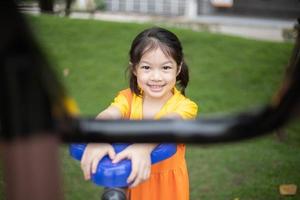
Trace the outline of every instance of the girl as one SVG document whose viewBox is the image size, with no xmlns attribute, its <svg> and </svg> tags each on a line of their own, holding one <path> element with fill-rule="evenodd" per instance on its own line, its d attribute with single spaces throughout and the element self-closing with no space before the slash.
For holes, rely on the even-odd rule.
<svg viewBox="0 0 300 200">
<path fill-rule="evenodd" d="M 184 93 L 189 81 L 188 68 L 184 60 L 181 44 L 176 35 L 169 31 L 161 28 L 151 28 L 143 31 L 134 39 L 130 50 L 130 60 L 128 70 L 130 74 L 130 88 L 122 91 L 118 94 L 111 105 L 96 117 L 100 119 L 123 119 L 127 118 L 136 120 L 145 119 L 178 118 L 176 119 L 191 119 L 195 118 L 198 109 L 196 104 L 184 96 Z M 118 154 L 115 153 L 113 148 L 110 144 L 100 143 L 88 144 L 83 156 L 81 164 L 85 179 L 90 179 L 90 174 L 96 172 L 98 162 L 107 154 L 116 163 L 123 159 L 130 159 L 132 163 L 132 170 L 127 181 L 130 185 L 128 192 L 130 200 L 185 200 L 189 199 L 189 187 L 188 174 L 185 159 L 185 144 L 177 144 L 177 152 L 172 157 L 151 166 L 150 153 L 158 144 L 132 144 Z M 181 89 L 179 91 L 176 86 Z"/>
</svg>

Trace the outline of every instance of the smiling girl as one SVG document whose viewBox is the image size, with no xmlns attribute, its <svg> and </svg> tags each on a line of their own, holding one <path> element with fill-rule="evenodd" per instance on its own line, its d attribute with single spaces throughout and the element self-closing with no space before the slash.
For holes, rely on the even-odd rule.
<svg viewBox="0 0 300 200">
<path fill-rule="evenodd" d="M 98 119 L 132 119 L 136 120 L 147 119 L 176 118 L 177 119 L 192 119 L 196 117 L 198 108 L 196 104 L 184 96 L 189 79 L 188 68 L 185 62 L 181 44 L 176 35 L 166 29 L 154 27 L 143 31 L 133 40 L 130 51 L 129 71 L 130 75 L 130 88 L 121 91 L 115 98 L 111 105 L 97 116 Z M 138 144 L 132 144 L 120 153 L 116 154 L 111 144 L 103 143 L 92 143 L 87 146 L 81 161 L 81 167 L 83 171 L 85 179 L 90 179 L 91 173 L 95 173 L 99 161 L 106 155 L 107 155 L 116 163 L 123 159 L 130 159 L 132 163 L 132 170 L 127 181 L 130 185 L 128 192 L 130 200 L 185 200 L 189 199 L 189 184 L 188 175 L 185 158 L 185 144 L 177 144 L 177 151 L 172 157 L 151 166 L 150 154 L 157 144 L 148 143 Z"/>
</svg>

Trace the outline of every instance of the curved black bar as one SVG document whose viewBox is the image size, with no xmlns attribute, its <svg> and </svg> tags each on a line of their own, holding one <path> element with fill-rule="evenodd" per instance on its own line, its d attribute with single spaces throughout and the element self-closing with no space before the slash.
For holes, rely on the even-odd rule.
<svg viewBox="0 0 300 200">
<path fill-rule="evenodd" d="M 217 118 L 191 120 L 187 121 L 179 120 L 144 120 L 140 121 L 120 120 L 107 120 L 79 119 L 74 125 L 74 129 L 68 134 L 66 131 L 62 136 L 65 142 L 134 142 L 174 142 L 197 143 L 212 143 L 237 141 L 251 138 L 266 134 L 284 125 L 289 119 L 284 115 L 279 115 L 279 113 L 269 108 L 265 108 L 253 113 L 248 113 L 230 116 L 225 116 Z"/>
<path fill-rule="evenodd" d="M 242 113 L 211 118 L 199 118 L 195 120 L 188 121 L 176 120 L 144 120 L 140 121 L 120 120 L 105 120 L 81 119 L 71 120 L 68 125 L 65 124 L 66 129 L 60 129 L 62 132 L 62 139 L 66 142 L 119 142 L 174 142 L 197 143 L 212 143 L 237 141 L 264 135 L 285 125 L 293 118 L 300 113 L 300 50 L 300 35 L 298 34 L 297 41 L 287 69 L 288 73 L 281 87 L 278 91 L 272 103 L 254 111 L 249 111 Z M 299 33 L 299 24 L 297 28 Z"/>
<path fill-rule="evenodd" d="M 0 34 L 0 79 L 0 139 L 12 139 L 19 136 L 28 136 L 45 132 L 57 133 L 66 142 L 136 142 L 177 142 L 200 143 L 210 143 L 236 141 L 266 134 L 283 126 L 294 117 L 300 111 L 300 61 L 299 48 L 300 42 L 299 35 L 288 67 L 288 74 L 276 96 L 275 101 L 256 111 L 249 111 L 244 113 L 213 118 L 199 119 L 192 121 L 169 120 L 151 121 L 99 121 L 88 119 L 74 119 L 64 106 L 63 101 L 65 94 L 63 87 L 57 79 L 50 65 L 36 42 L 23 17 L 17 10 L 14 1 L 4 1 L 5 8 L 0 6 L 0 24 L 8 29 L 3 29 Z M 299 33 L 299 24 L 297 28 Z"/>
</svg>

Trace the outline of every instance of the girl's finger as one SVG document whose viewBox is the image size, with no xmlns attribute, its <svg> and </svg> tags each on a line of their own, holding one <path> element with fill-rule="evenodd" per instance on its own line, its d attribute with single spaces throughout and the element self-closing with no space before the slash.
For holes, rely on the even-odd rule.
<svg viewBox="0 0 300 200">
<path fill-rule="evenodd" d="M 135 187 L 142 182 L 141 178 L 139 177 L 138 176 L 130 186 L 129 188 L 134 188 Z"/>
<path fill-rule="evenodd" d="M 115 156 L 115 157 L 112 162 L 112 163 L 116 163 L 126 158 L 129 158 L 129 156 L 126 151 L 123 151 L 121 152 Z"/>
<path fill-rule="evenodd" d="M 90 174 L 91 166 L 91 162 L 89 161 L 85 161 L 87 162 L 81 163 L 81 167 L 84 175 L 85 180 L 91 179 L 90 178 Z"/>
<path fill-rule="evenodd" d="M 86 151 L 84 151 L 80 164 L 81 164 L 81 168 L 83 172 L 84 177 L 87 181 L 87 177 L 88 178 L 86 174 L 87 174 L 88 170 L 88 165 L 89 161 L 88 160 L 88 156 L 86 155 Z"/>
<path fill-rule="evenodd" d="M 93 174 L 96 173 L 97 167 L 99 162 L 104 156 L 104 154 L 98 154 L 92 161 L 91 166 L 92 164 L 92 172 Z"/>
<path fill-rule="evenodd" d="M 143 180 L 147 180 L 150 176 L 150 171 L 152 171 L 148 168 L 150 167 L 146 167 L 143 175 Z"/>
<path fill-rule="evenodd" d="M 140 167 L 139 165 L 139 169 L 136 177 L 134 181 L 130 186 L 130 188 L 136 187 L 138 185 L 142 182 L 143 182 L 143 176 L 144 170 L 141 165 Z"/>
<path fill-rule="evenodd" d="M 81 168 L 84 169 L 84 165 L 88 162 L 89 155 L 88 157 L 88 154 L 86 149 L 83 153 L 83 154 L 82 158 L 80 162 L 81 164 Z"/>
<path fill-rule="evenodd" d="M 127 180 L 127 183 L 131 183 L 134 179 L 135 180 L 138 174 L 138 167 L 136 162 L 132 160 L 132 169 L 130 174 Z"/>
<path fill-rule="evenodd" d="M 112 147 L 108 149 L 108 154 L 111 160 L 113 160 L 115 158 L 116 154 L 113 147 Z"/>
</svg>

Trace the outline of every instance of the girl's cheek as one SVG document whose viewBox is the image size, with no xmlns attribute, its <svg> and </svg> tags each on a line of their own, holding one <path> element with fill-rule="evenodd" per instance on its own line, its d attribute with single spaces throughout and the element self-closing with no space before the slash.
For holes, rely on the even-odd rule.
<svg viewBox="0 0 300 200">
<path fill-rule="evenodd" d="M 176 79 L 177 76 L 176 73 L 172 72 L 171 73 L 167 73 L 166 76 L 167 77 L 169 78 L 167 79 Z"/>
</svg>

